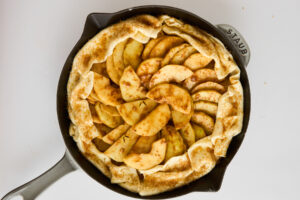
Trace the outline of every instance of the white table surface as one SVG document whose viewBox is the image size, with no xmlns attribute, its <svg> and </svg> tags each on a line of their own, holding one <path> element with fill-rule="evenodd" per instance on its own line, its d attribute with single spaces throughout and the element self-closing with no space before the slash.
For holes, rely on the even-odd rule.
<svg viewBox="0 0 300 200">
<path fill-rule="evenodd" d="M 220 191 L 216 193 L 191 193 L 179 199 L 250 199 L 300 199 L 299 181 L 300 177 L 300 131 L 299 124 L 300 100 L 299 77 L 300 71 L 299 60 L 300 30 L 299 26 L 300 12 L 300 1 L 294 0 L 283 1 L 277 0 L 262 1 L 258 0 L 197 0 L 167 1 L 163 0 L 131 1 L 114 0 L 68 1 L 55 0 L 49 1 L 30 0 L 24 1 L 0 0 L 0 139 L 0 198 L 12 189 L 37 176 L 56 163 L 63 155 L 65 148 L 58 125 L 56 113 L 56 90 L 59 75 L 66 58 L 81 34 L 86 17 L 90 12 L 113 12 L 136 5 L 157 4 L 175 6 L 193 12 L 214 24 L 227 23 L 237 28 L 244 36 L 250 45 L 252 56 L 247 69 L 251 86 L 252 100 L 251 118 L 245 139 L 239 151 L 228 168 Z M 41 200 L 66 199 L 80 200 L 87 199 L 129 199 L 105 188 L 80 171 L 76 171 L 59 180 L 37 198 Z"/>
</svg>

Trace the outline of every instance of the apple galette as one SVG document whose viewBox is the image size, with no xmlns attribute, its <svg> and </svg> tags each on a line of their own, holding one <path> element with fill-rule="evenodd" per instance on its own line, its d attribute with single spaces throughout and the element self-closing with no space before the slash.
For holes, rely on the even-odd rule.
<svg viewBox="0 0 300 200">
<path fill-rule="evenodd" d="M 101 31 L 85 44 L 75 57 L 67 86 L 68 94 L 68 108 L 71 121 L 70 134 L 74 139 L 83 155 L 114 183 L 141 195 L 152 195 L 179 187 L 199 178 L 210 172 L 214 167 L 220 157 L 224 157 L 232 138 L 241 131 L 243 116 L 243 90 L 240 81 L 240 71 L 232 56 L 220 41 L 203 30 L 172 17 L 164 15 L 158 17 L 147 15 L 139 15 L 110 26 Z"/>
</svg>

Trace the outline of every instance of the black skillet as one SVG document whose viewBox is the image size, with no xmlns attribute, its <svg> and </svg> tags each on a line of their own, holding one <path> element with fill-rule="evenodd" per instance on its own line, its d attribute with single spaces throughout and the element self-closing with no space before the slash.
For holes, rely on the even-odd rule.
<svg viewBox="0 0 300 200">
<path fill-rule="evenodd" d="M 246 70 L 245 69 L 249 61 L 250 55 L 249 47 L 237 30 L 229 25 L 224 24 L 215 26 L 204 20 L 196 15 L 184 10 L 166 6 L 150 5 L 130 8 L 114 13 L 93 13 L 88 15 L 83 32 L 81 37 L 69 55 L 61 72 L 57 93 L 57 110 L 59 123 L 62 135 L 67 148 L 65 155 L 57 164 L 40 176 L 33 180 L 17 188 L 6 195 L 2 200 L 8 200 L 15 196 L 20 195 L 26 200 L 35 199 L 42 191 L 59 178 L 71 171 L 81 169 L 98 182 L 108 188 L 114 191 L 127 196 L 146 199 L 158 199 L 176 197 L 192 192 L 200 191 L 205 192 L 212 191 L 216 192 L 220 189 L 226 168 L 238 150 L 242 142 L 246 132 L 248 124 L 250 111 L 250 89 Z M 146 14 L 157 15 L 166 14 L 181 19 L 189 24 L 197 26 L 221 40 L 232 54 L 241 71 L 241 75 L 240 80 L 242 84 L 244 92 L 244 116 L 242 132 L 237 136 L 233 138 L 227 153 L 227 157 L 222 159 L 210 173 L 203 177 L 187 185 L 171 191 L 148 197 L 141 197 L 137 194 L 124 189 L 116 184 L 111 184 L 109 179 L 106 177 L 83 156 L 80 152 L 72 138 L 69 134 L 69 130 L 70 120 L 68 116 L 67 105 L 67 83 L 72 64 L 73 58 L 83 45 L 97 33 L 108 26 L 138 14 Z"/>
</svg>

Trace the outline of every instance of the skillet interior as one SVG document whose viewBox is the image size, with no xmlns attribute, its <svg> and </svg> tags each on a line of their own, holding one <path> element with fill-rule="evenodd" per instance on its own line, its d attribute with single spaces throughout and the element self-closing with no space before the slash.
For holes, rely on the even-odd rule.
<svg viewBox="0 0 300 200">
<path fill-rule="evenodd" d="M 62 135 L 68 150 L 75 161 L 86 173 L 98 182 L 114 191 L 127 196 L 146 199 L 169 198 L 179 196 L 194 191 L 217 191 L 220 189 L 224 173 L 228 165 L 238 150 L 243 140 L 248 125 L 250 110 L 250 91 L 248 79 L 244 64 L 237 50 L 231 42 L 223 35 L 219 29 L 197 16 L 181 9 L 164 6 L 141 6 L 120 11 L 116 13 L 93 13 L 88 15 L 83 32 L 81 37 L 69 55 L 63 67 L 58 85 L 57 96 L 57 110 L 59 123 Z M 244 92 L 244 116 L 242 132 L 232 139 L 231 143 L 227 152 L 227 157 L 221 159 L 214 169 L 207 175 L 187 185 L 169 192 L 167 192 L 152 196 L 140 197 L 139 195 L 124 189 L 116 184 L 111 184 L 109 179 L 102 174 L 99 170 L 82 155 L 73 139 L 69 134 L 69 129 L 70 121 L 67 109 L 67 84 L 72 65 L 73 60 L 76 54 L 86 42 L 101 30 L 110 25 L 132 16 L 145 13 L 148 14 L 157 15 L 166 14 L 181 19 L 189 24 L 197 26 L 211 34 L 222 41 L 223 43 L 232 54 L 237 64 L 240 68 L 241 72 L 240 80 L 242 84 Z"/>
</svg>

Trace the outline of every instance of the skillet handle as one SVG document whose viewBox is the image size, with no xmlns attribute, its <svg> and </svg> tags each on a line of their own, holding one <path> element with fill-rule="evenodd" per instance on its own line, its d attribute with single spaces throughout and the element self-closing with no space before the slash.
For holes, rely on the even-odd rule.
<svg viewBox="0 0 300 200">
<path fill-rule="evenodd" d="M 7 194 L 1 199 L 4 200 L 8 200 L 13 198 L 17 196 L 22 196 L 24 200 L 32 200 L 36 198 L 40 193 L 54 182 L 58 180 L 58 179 L 72 171 L 76 170 L 76 168 L 70 159 L 70 157 L 67 152 L 66 152 L 61 160 L 46 172 L 36 178 L 13 190 Z"/>
<path fill-rule="evenodd" d="M 246 41 L 243 37 L 235 28 L 230 25 L 226 24 L 218 24 L 220 25 L 216 25 L 222 32 L 230 41 L 237 49 L 240 56 L 242 57 L 244 66 L 247 67 L 248 64 L 250 59 L 250 49 Z"/>
</svg>

